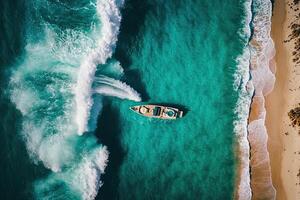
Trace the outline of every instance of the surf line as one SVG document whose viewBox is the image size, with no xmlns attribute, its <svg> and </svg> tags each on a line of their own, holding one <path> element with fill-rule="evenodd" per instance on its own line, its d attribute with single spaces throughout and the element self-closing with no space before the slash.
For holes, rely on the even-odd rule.
<svg viewBox="0 0 300 200">
<path fill-rule="evenodd" d="M 101 21 L 101 37 L 99 38 L 97 47 L 84 59 L 80 66 L 75 89 L 76 114 L 77 134 L 80 135 L 87 131 L 93 131 L 88 129 L 88 120 L 90 116 L 91 110 L 92 105 L 93 107 L 93 101 L 92 97 L 93 93 L 92 85 L 94 81 L 97 65 L 101 64 L 105 64 L 107 59 L 111 57 L 115 49 L 121 20 L 120 9 L 123 6 L 124 2 L 123 0 L 108 0 L 104 1 L 98 0 L 97 3 L 97 13 Z"/>
</svg>

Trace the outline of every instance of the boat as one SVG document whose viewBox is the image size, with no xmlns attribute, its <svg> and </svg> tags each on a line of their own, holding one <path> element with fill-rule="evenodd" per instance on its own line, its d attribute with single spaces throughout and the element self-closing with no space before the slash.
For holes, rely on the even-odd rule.
<svg viewBox="0 0 300 200">
<path fill-rule="evenodd" d="M 176 108 L 165 106 L 160 105 L 156 105 L 146 104 L 148 105 L 143 105 L 133 106 L 129 108 L 133 111 L 135 111 L 134 112 L 146 117 L 163 119 L 170 120 L 174 120 L 183 116 L 183 111 L 180 110 Z"/>
</svg>

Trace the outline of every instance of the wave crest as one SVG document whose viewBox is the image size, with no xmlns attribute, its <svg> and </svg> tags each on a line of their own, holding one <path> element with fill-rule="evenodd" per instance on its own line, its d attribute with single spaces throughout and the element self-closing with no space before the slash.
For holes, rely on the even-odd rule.
<svg viewBox="0 0 300 200">
<path fill-rule="evenodd" d="M 118 1 L 108 0 L 106 1 L 97 1 L 97 12 L 100 18 L 102 23 L 101 32 L 101 37 L 98 43 L 97 48 L 93 50 L 90 54 L 82 63 L 79 70 L 75 92 L 76 108 L 77 108 L 76 115 L 76 121 L 78 129 L 78 134 L 80 135 L 87 131 L 93 131 L 88 129 L 88 121 L 93 103 L 92 94 L 92 85 L 94 81 L 95 72 L 98 64 L 105 64 L 106 60 L 111 57 L 116 45 L 119 29 L 121 18 L 119 8 L 123 3 L 123 1 Z"/>
<path fill-rule="evenodd" d="M 252 0 L 247 0 L 244 5 L 246 10 L 245 23 L 244 21 L 245 27 L 240 31 L 239 35 L 243 38 L 245 45 L 243 52 L 236 60 L 238 65 L 238 68 L 235 74 L 235 82 L 234 87 L 237 92 L 238 90 L 239 96 L 235 110 L 237 117 L 234 123 L 234 131 L 236 134 L 238 146 L 239 165 L 238 174 L 237 185 L 236 198 L 242 200 L 250 200 L 252 195 L 250 185 L 249 159 L 250 155 L 249 152 L 250 148 L 249 143 L 247 137 L 248 133 L 247 128 L 248 119 L 250 108 L 251 100 L 253 93 L 253 87 L 252 83 L 250 79 L 250 52 L 248 44 L 249 39 L 251 35 L 250 25 L 252 16 L 251 9 Z"/>
<path fill-rule="evenodd" d="M 115 47 L 121 18 L 119 8 L 123 5 L 123 1 L 117 0 L 98 0 L 96 6 L 91 2 L 83 2 L 84 9 L 89 9 L 88 16 L 94 19 L 90 13 L 98 13 L 101 24 L 100 35 L 97 21 L 89 22 L 90 18 L 80 18 L 85 27 L 91 27 L 87 30 L 75 29 L 70 28 L 70 23 L 65 27 L 63 23 L 68 22 L 68 17 L 62 19 L 56 18 L 52 21 L 47 17 L 54 13 L 63 16 L 68 9 L 72 9 L 72 14 L 76 5 L 65 6 L 66 3 L 43 0 L 42 2 L 27 2 L 33 4 L 27 8 L 32 9 L 28 18 L 28 25 L 26 33 L 27 43 L 22 60 L 13 70 L 9 86 L 11 100 L 22 114 L 22 128 L 21 132 L 31 159 L 36 163 L 40 162 L 51 171 L 48 176 L 35 182 L 34 186 L 36 199 L 94 199 L 101 184 L 100 177 L 103 173 L 108 161 L 108 152 L 105 146 L 100 145 L 93 132 L 88 132 L 80 137 L 77 135 L 90 130 L 94 130 L 99 112 L 102 108 L 101 95 L 94 95 L 93 83 L 96 69 L 98 64 L 105 64 L 112 54 Z M 99 83 L 100 88 L 106 86 L 115 91 L 103 92 L 103 88 L 101 93 L 134 100 L 139 100 L 139 95 L 126 84 L 114 79 L 106 77 L 106 83 Z M 114 69 L 105 71 L 109 74 L 116 74 L 117 79 L 124 73 L 119 63 L 113 63 Z M 93 102 L 93 98 L 100 98 L 100 101 Z M 88 126 L 92 118 L 93 126 Z M 77 19 L 72 15 L 72 22 Z M 80 4 L 78 10 L 82 9 Z M 49 8 L 44 6 L 49 4 Z M 84 12 L 79 16 L 84 16 Z"/>
</svg>

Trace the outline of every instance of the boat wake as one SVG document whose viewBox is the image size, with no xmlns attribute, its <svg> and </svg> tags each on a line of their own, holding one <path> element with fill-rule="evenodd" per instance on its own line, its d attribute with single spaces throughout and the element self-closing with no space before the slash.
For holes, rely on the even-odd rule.
<svg viewBox="0 0 300 200">
<path fill-rule="evenodd" d="M 141 99 L 140 94 L 135 91 L 134 89 L 127 85 L 127 84 L 115 79 L 107 77 L 102 75 L 103 76 L 98 77 L 94 80 L 94 84 L 98 84 L 96 85 L 98 86 L 94 87 L 94 93 L 100 94 L 106 96 L 111 96 L 116 97 L 122 99 L 126 99 L 139 102 Z"/>
</svg>

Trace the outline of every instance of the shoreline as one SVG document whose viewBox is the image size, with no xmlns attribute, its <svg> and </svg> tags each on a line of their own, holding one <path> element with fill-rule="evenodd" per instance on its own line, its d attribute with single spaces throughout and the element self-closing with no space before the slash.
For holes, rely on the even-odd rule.
<svg viewBox="0 0 300 200">
<path fill-rule="evenodd" d="M 274 13 L 272 19 L 272 37 L 275 43 L 276 49 L 276 54 L 275 59 L 277 67 L 276 76 L 276 80 L 274 89 L 266 99 L 266 108 L 267 112 L 266 121 L 266 125 L 269 137 L 268 148 L 270 156 L 272 176 L 272 179 L 277 192 L 277 196 L 276 199 L 300 199 L 299 179 L 298 175 L 300 167 L 299 155 L 300 147 L 300 140 L 297 128 L 291 127 L 290 124 L 291 123 L 287 113 L 299 103 L 300 103 L 300 95 L 297 89 L 300 85 L 299 69 L 294 68 L 296 65 L 293 61 L 292 53 L 294 50 L 293 40 L 290 42 L 283 42 L 288 39 L 291 29 L 288 27 L 295 18 L 296 11 L 294 10 L 296 6 L 291 7 L 287 4 L 293 2 L 290 0 L 281 1 L 277 0 L 274 5 Z"/>
<path fill-rule="evenodd" d="M 256 8 L 252 23 L 253 30 L 251 39 L 249 43 L 249 48 L 251 53 L 250 62 L 250 67 L 251 81 L 254 87 L 254 94 L 251 100 L 250 112 L 248 118 L 248 140 L 250 147 L 250 174 L 251 178 L 250 182 L 252 195 L 251 199 L 275 199 L 276 191 L 272 183 L 270 162 L 268 149 L 267 148 L 268 136 L 265 123 L 266 117 L 265 98 L 273 89 L 275 81 L 275 63 L 272 61 L 275 55 L 275 50 L 274 43 L 271 37 L 271 29 L 272 5 L 271 1 L 258 0 L 253 2 L 253 8 Z"/>
</svg>

